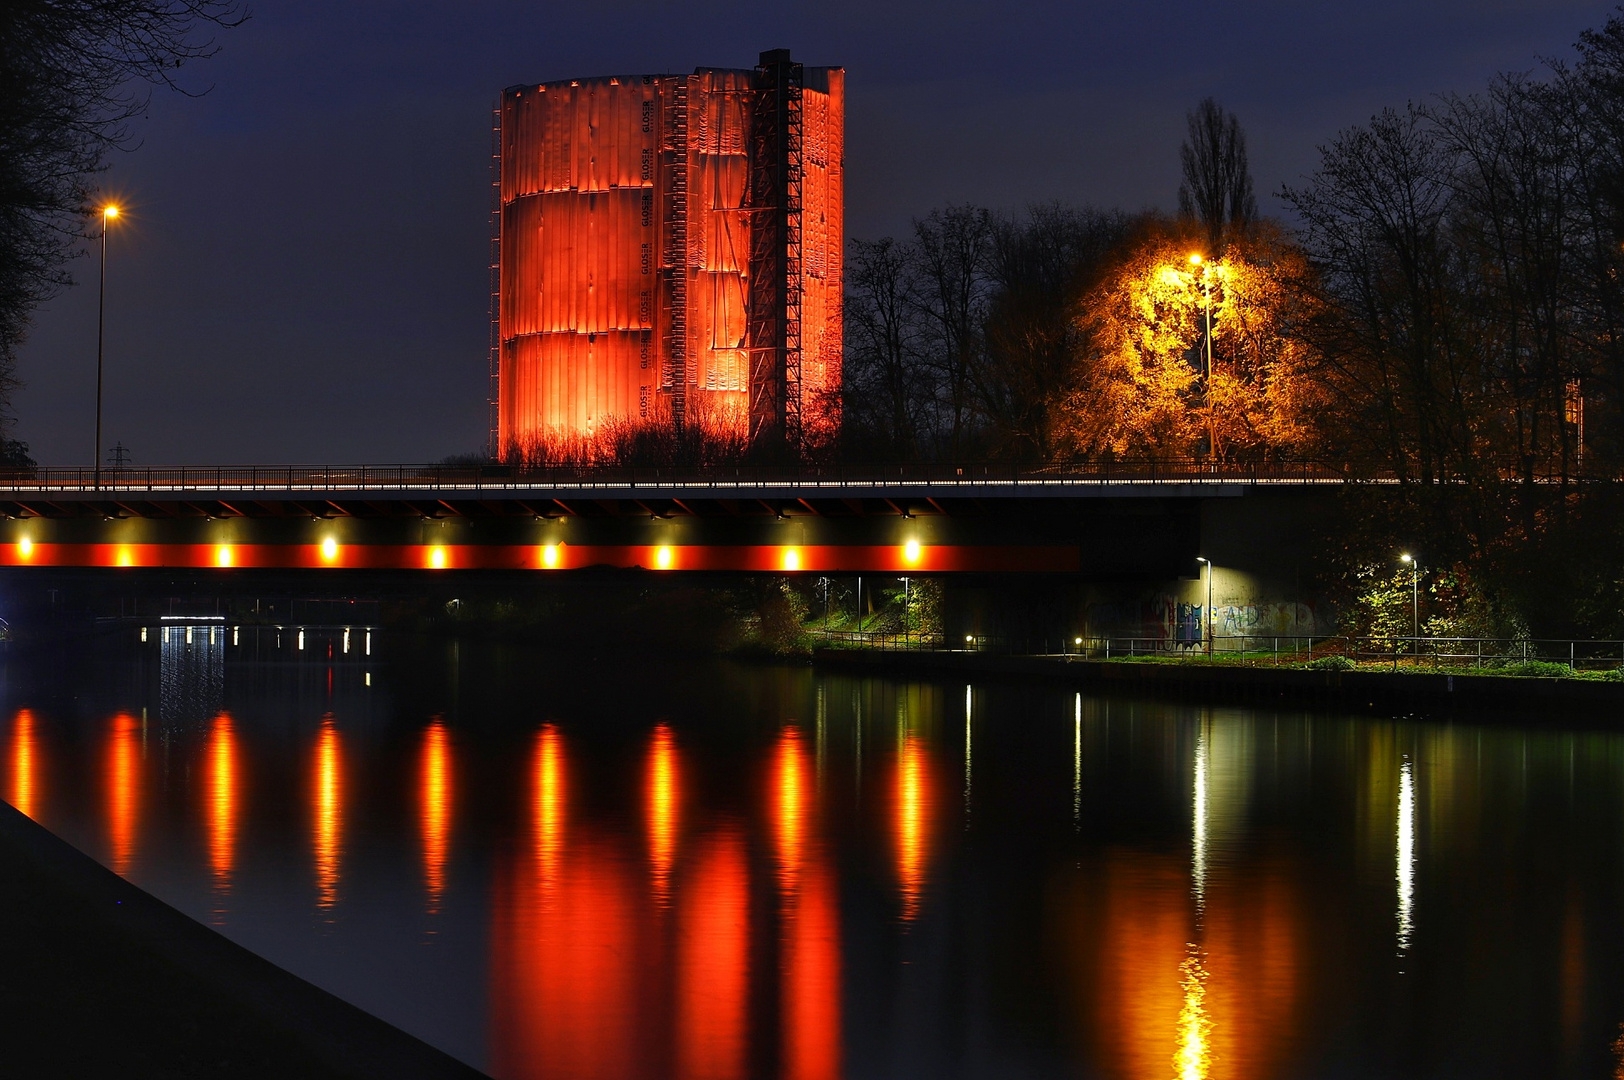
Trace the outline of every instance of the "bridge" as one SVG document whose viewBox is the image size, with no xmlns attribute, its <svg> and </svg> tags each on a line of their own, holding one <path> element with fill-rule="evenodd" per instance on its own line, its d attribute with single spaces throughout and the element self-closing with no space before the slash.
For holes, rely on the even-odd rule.
<svg viewBox="0 0 1624 1080">
<path fill-rule="evenodd" d="M 1350 481 L 1343 470 L 1314 462 L 1222 467 L 1193 460 L 1053 465 L 731 466 L 700 469 L 599 466 L 243 466 L 26 470 L 0 474 L 0 566 L 203 570 L 558 571 L 602 567 L 668 572 L 833 573 L 1070 573 L 1108 566 L 1113 573 L 1165 575 L 1187 572 L 1202 549 L 1202 506 L 1216 500 L 1334 491 Z"/>
</svg>

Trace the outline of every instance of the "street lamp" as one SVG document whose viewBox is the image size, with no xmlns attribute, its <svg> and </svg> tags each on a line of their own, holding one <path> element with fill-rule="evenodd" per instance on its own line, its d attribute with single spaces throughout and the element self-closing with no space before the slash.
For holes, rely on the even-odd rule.
<svg viewBox="0 0 1624 1080">
<path fill-rule="evenodd" d="M 1213 654 L 1213 636 L 1212 583 L 1213 567 L 1210 561 L 1203 557 L 1197 557 L 1197 561 L 1206 567 L 1207 588 L 1206 605 L 1204 612 L 1204 625 L 1205 651 L 1209 657 Z"/>
<path fill-rule="evenodd" d="M 110 225 L 119 215 L 119 209 L 116 205 L 108 204 L 101 211 L 103 223 L 100 239 L 101 253 L 99 302 L 98 309 L 98 336 L 95 447 L 93 461 L 94 488 L 100 489 L 101 469 L 103 370 L 107 247 L 107 236 Z"/>
<path fill-rule="evenodd" d="M 1403 553 L 1400 560 L 1409 566 L 1412 572 L 1412 651 L 1418 652 L 1419 644 L 1418 599 L 1418 561 L 1407 553 Z"/>
<path fill-rule="evenodd" d="M 1212 400 L 1210 394 L 1210 382 L 1212 371 L 1212 309 L 1209 272 L 1204 263 L 1203 256 L 1198 253 L 1192 253 L 1189 257 L 1190 264 L 1199 268 L 1204 295 L 1205 326 L 1204 349 L 1203 392 L 1206 399 L 1208 418 L 1208 453 L 1216 458 L 1215 429 Z"/>
</svg>

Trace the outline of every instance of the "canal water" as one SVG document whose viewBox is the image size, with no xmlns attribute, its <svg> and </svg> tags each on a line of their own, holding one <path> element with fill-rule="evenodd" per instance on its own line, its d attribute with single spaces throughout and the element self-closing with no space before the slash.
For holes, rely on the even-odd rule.
<svg viewBox="0 0 1624 1080">
<path fill-rule="evenodd" d="M 1547 716 L 1520 723 L 1373 717 L 1092 697 L 1044 685 L 858 677 L 797 667 L 546 652 L 473 641 L 427 642 L 362 627 L 248 628 L 180 623 L 118 630 L 56 660 L 9 660 L 0 692 L 0 793 L 30 816 L 159 897 L 269 959 L 498 1077 L 1496 1077 L 1616 1075 L 1624 1051 L 1624 737 Z"/>
</svg>

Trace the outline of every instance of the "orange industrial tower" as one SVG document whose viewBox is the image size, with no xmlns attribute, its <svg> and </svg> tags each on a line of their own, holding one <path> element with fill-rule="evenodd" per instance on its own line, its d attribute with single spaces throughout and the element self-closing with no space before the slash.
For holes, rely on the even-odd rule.
<svg viewBox="0 0 1624 1080">
<path fill-rule="evenodd" d="M 496 119 L 493 226 L 492 437 L 503 457 L 528 456 L 547 446 L 585 445 L 609 423 L 699 425 L 734 436 L 747 434 L 754 453 L 795 456 L 830 442 L 838 425 L 842 328 L 844 71 L 840 68 L 806 68 L 774 49 L 753 70 L 700 68 L 690 75 L 603 77 L 512 87 L 503 92 Z"/>
</svg>

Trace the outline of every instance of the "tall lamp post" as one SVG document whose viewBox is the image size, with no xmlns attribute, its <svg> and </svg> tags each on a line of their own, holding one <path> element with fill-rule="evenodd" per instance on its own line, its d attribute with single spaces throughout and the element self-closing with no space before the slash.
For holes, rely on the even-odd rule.
<svg viewBox="0 0 1624 1080">
<path fill-rule="evenodd" d="M 1203 557 L 1197 557 L 1197 561 L 1206 568 L 1207 587 L 1206 604 L 1204 611 L 1204 626 L 1205 652 L 1210 657 L 1213 653 L 1213 642 L 1212 581 L 1213 567 L 1210 561 Z"/>
<path fill-rule="evenodd" d="M 107 236 L 111 222 L 119 216 L 119 208 L 115 205 L 109 204 L 102 209 L 103 228 L 100 236 L 101 256 L 98 322 L 95 445 L 93 461 L 93 484 L 96 489 L 100 489 L 101 469 L 103 375 L 106 276 L 107 260 Z"/>
<path fill-rule="evenodd" d="M 1211 457 L 1216 457 L 1215 429 L 1212 400 L 1210 396 L 1210 382 L 1212 371 L 1212 306 L 1210 288 L 1210 276 L 1202 255 L 1198 253 L 1192 253 L 1189 257 L 1190 264 L 1199 268 L 1204 297 L 1205 326 L 1204 347 L 1203 393 L 1206 398 L 1208 425 L 1208 452 Z"/>
<path fill-rule="evenodd" d="M 1403 553 L 1400 560 L 1409 566 L 1412 572 L 1412 651 L 1418 655 L 1419 643 L 1418 598 L 1418 561 L 1408 553 Z"/>
</svg>

